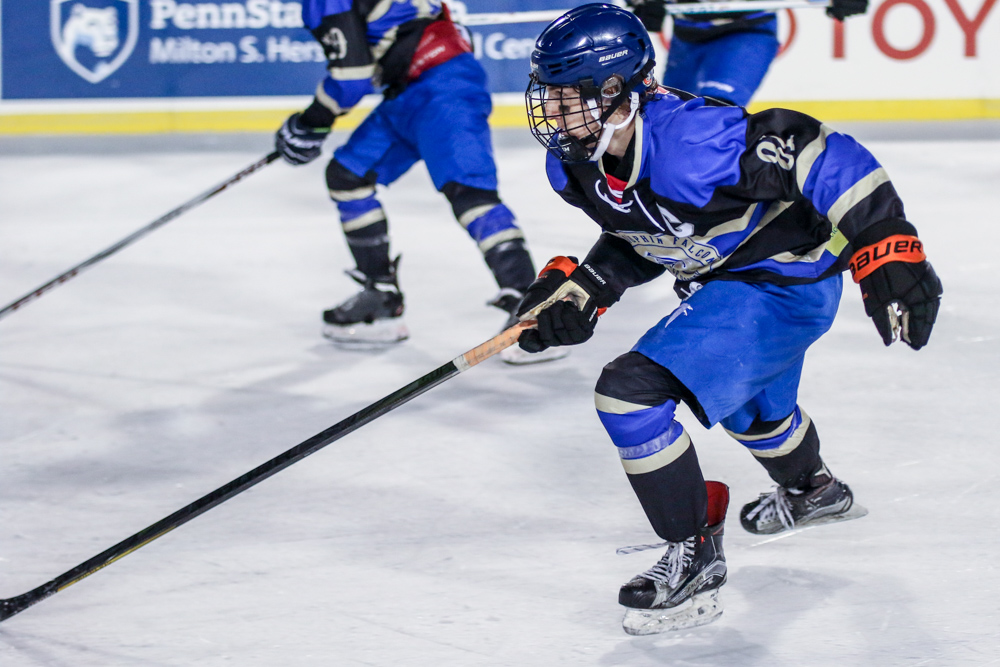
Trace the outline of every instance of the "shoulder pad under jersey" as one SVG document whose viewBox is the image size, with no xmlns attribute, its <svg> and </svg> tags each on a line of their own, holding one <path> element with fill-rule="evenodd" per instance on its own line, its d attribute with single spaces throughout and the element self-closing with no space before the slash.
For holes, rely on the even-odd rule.
<svg viewBox="0 0 1000 667">
<path fill-rule="evenodd" d="M 708 203 L 717 187 L 736 184 L 740 177 L 740 157 L 746 149 L 746 115 L 743 108 L 732 106 L 706 106 L 704 98 L 695 98 L 685 101 L 669 94 L 650 101 L 645 107 L 644 161 L 648 161 L 651 187 L 655 193 L 674 201 L 702 207 Z"/>
</svg>

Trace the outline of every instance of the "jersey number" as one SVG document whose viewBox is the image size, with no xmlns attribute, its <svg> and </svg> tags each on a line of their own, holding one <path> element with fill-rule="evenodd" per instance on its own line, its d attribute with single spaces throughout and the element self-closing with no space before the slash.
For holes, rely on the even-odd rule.
<svg viewBox="0 0 1000 667">
<path fill-rule="evenodd" d="M 347 54 L 348 44 L 347 39 L 344 33 L 340 28 L 332 27 L 322 38 L 322 42 L 325 47 L 326 54 L 328 60 L 340 60 Z"/>
<path fill-rule="evenodd" d="M 777 164 L 781 169 L 790 170 L 794 167 L 794 137 L 789 138 L 787 142 L 776 136 L 770 136 L 762 138 L 756 147 L 756 153 L 759 159 L 765 162 Z"/>
</svg>

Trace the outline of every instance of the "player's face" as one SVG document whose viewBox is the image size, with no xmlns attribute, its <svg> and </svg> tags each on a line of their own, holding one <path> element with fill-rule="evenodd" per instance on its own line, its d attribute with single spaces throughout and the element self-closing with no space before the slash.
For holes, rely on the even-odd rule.
<svg viewBox="0 0 1000 667">
<path fill-rule="evenodd" d="M 554 121 L 559 129 L 580 140 L 585 140 L 600 133 L 601 123 L 595 118 L 592 110 L 581 98 L 578 90 L 572 87 L 552 86 L 546 86 L 544 109 L 546 117 Z"/>
</svg>

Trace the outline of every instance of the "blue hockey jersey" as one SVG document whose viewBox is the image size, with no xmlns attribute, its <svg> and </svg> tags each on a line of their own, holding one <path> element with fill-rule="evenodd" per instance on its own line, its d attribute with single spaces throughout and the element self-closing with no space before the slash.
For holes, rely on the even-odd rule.
<svg viewBox="0 0 1000 667">
<path fill-rule="evenodd" d="M 549 153 L 546 170 L 552 187 L 569 203 L 585 211 L 605 230 L 585 260 L 610 280 L 616 299 L 628 287 L 647 281 L 667 271 L 677 279 L 676 289 L 683 297 L 709 279 L 796 285 L 818 281 L 846 269 L 851 241 L 865 228 L 888 220 L 905 220 L 903 206 L 885 171 L 867 150 L 850 138 L 801 113 L 778 108 L 750 115 L 746 110 L 664 88 L 637 113 L 635 135 L 627 152 L 610 174 L 606 172 L 607 155 L 600 161 L 566 165 Z"/>
<path fill-rule="evenodd" d="M 316 90 L 316 99 L 335 115 L 347 112 L 366 94 L 378 91 L 391 93 L 400 91 L 405 85 L 414 53 L 426 28 L 443 14 L 441 0 L 304 0 L 302 7 L 303 22 L 323 47 L 328 61 L 328 74 Z"/>
</svg>

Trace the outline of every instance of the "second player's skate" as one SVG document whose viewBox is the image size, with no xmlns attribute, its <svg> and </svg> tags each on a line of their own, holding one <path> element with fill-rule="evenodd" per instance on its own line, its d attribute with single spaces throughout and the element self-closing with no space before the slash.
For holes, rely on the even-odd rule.
<svg viewBox="0 0 1000 667">
<path fill-rule="evenodd" d="M 373 348 L 400 342 L 410 337 L 402 317 L 404 309 L 403 296 L 394 279 L 377 282 L 356 271 L 347 271 L 348 275 L 362 285 L 362 290 L 338 306 L 323 312 L 323 336 L 340 345 L 359 348 Z"/>
<path fill-rule="evenodd" d="M 758 499 L 745 505 L 740 514 L 741 523 L 748 532 L 759 534 L 771 534 L 811 525 L 858 518 L 867 514 L 867 510 L 855 504 L 851 490 L 846 484 L 832 476 L 824 466 L 811 477 L 809 486 L 805 488 L 792 488 L 776 487 L 773 491 L 759 495 Z"/>
<path fill-rule="evenodd" d="M 722 543 L 725 513 L 728 502 L 728 488 L 720 482 L 707 482 L 709 493 L 709 521 L 714 522 L 696 535 L 682 542 L 668 542 L 666 552 L 652 568 L 638 575 L 620 588 L 619 603 L 627 608 L 623 621 L 623 629 L 630 635 L 647 635 L 695 627 L 711 623 L 721 616 L 723 610 L 718 598 L 719 589 L 727 581 L 727 568 Z"/>
</svg>

